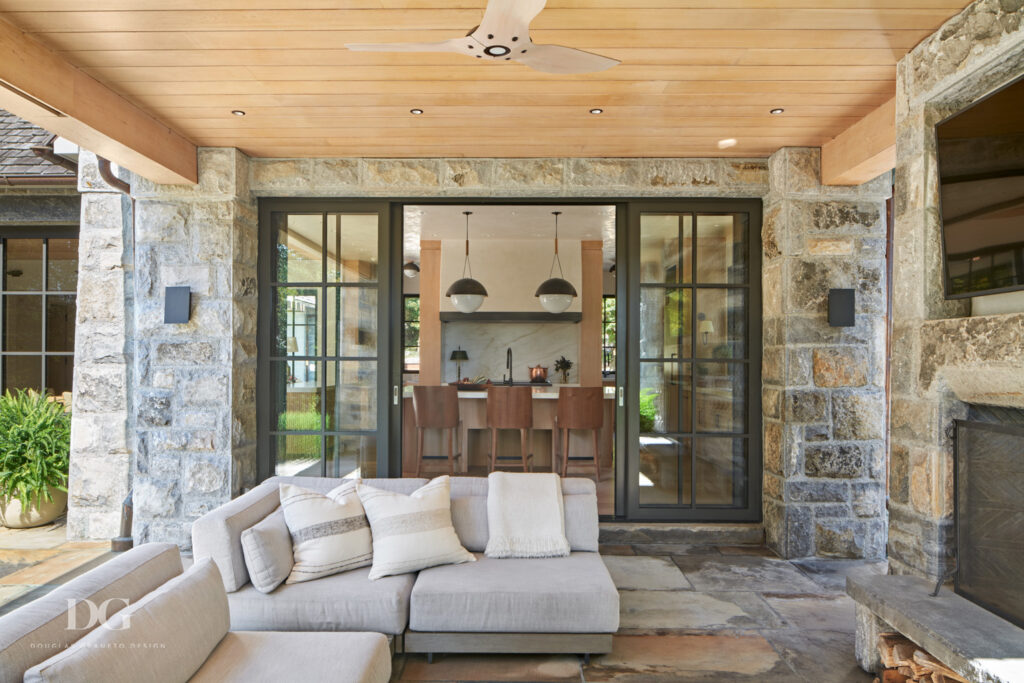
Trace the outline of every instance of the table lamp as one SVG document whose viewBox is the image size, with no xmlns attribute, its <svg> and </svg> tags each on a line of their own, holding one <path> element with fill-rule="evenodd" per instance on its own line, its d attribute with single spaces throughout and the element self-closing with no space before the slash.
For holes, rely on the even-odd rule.
<svg viewBox="0 0 1024 683">
<path fill-rule="evenodd" d="M 457 375 L 456 382 L 461 381 L 462 376 L 461 373 L 461 363 L 465 361 L 469 360 L 467 352 L 459 347 L 451 352 L 450 361 L 455 361 L 457 365 Z"/>
</svg>

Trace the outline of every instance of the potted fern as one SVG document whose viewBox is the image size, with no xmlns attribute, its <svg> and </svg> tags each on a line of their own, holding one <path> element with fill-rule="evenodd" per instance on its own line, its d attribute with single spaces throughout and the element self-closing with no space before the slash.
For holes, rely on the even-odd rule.
<svg viewBox="0 0 1024 683">
<path fill-rule="evenodd" d="M 17 390 L 13 395 L 9 390 L 0 399 L 0 523 L 9 528 L 25 528 L 49 523 L 62 514 L 66 506 L 70 443 L 70 418 L 62 404 L 49 400 L 47 396 L 34 391 Z"/>
</svg>

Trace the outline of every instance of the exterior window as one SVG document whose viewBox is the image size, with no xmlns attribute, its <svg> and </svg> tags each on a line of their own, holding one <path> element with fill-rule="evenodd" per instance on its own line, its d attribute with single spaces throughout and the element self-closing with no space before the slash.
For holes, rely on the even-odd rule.
<svg viewBox="0 0 1024 683">
<path fill-rule="evenodd" d="M 0 249 L 3 261 L 3 273 L 0 279 L 0 309 L 2 313 L 2 334 L 0 338 L 0 363 L 2 367 L 2 390 L 30 389 L 48 392 L 58 396 L 72 390 L 78 259 L 78 227 L 36 229 L 28 228 L 9 229 L 0 234 Z"/>
<path fill-rule="evenodd" d="M 616 370 L 616 306 L 617 300 L 615 295 L 605 295 L 602 302 L 602 373 L 605 377 L 615 374 Z"/>
<path fill-rule="evenodd" d="M 419 353 L 420 349 L 419 337 L 420 319 L 420 295 L 405 295 L 403 310 L 403 373 L 418 373 L 420 365 Z"/>
</svg>

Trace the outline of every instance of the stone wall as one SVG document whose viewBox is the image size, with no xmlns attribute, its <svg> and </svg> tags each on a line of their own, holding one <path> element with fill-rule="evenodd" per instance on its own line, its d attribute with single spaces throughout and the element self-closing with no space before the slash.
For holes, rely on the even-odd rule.
<svg viewBox="0 0 1024 683">
<path fill-rule="evenodd" d="M 170 541 L 189 548 L 191 521 L 256 483 L 255 377 L 257 209 L 247 190 L 248 159 L 235 149 L 202 149 L 199 156 L 200 182 L 195 187 L 157 186 L 135 175 L 131 184 L 136 203 L 136 230 L 134 426 L 136 438 L 133 479 L 136 542 Z M 179 285 L 191 286 L 191 321 L 174 326 L 163 322 L 164 287 Z"/>
<path fill-rule="evenodd" d="M 824 187 L 820 185 L 820 150 L 783 147 L 769 159 L 771 190 L 766 198 L 762 240 L 764 321 L 763 386 L 764 438 L 764 520 L 768 545 L 785 558 L 806 556 L 876 558 L 884 556 L 886 533 L 885 506 L 885 364 L 887 287 L 885 266 L 886 244 L 886 200 L 891 194 L 891 173 L 858 187 Z M 831 328 L 826 320 L 829 288 L 853 288 L 856 292 L 856 326 Z"/>
<path fill-rule="evenodd" d="M 978 0 L 910 52 L 899 64 L 897 87 L 897 153 L 894 245 L 891 438 L 889 485 L 889 558 L 891 571 L 935 577 L 946 570 L 952 556 L 953 471 L 952 446 L 944 432 L 952 419 L 966 415 L 965 402 L 1024 406 L 1024 316 L 1017 314 L 967 318 L 969 304 L 963 300 L 946 301 L 943 297 L 941 240 L 934 124 L 1024 73 L 1024 0 Z"/>
<path fill-rule="evenodd" d="M 132 428 L 134 373 L 132 341 L 133 327 L 132 211 L 130 201 L 124 194 L 108 186 L 99 175 L 95 155 L 82 151 L 79 156 L 79 187 L 81 198 L 78 287 L 72 408 L 68 527 L 68 538 L 110 538 L 119 535 L 121 506 L 131 487 L 131 455 L 134 450 L 134 432 Z"/>
</svg>

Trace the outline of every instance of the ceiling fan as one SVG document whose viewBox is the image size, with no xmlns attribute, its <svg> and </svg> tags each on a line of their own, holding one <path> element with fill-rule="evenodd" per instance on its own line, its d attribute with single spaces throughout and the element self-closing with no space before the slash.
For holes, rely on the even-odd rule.
<svg viewBox="0 0 1024 683">
<path fill-rule="evenodd" d="M 489 0 L 482 22 L 464 37 L 433 43 L 346 44 L 346 48 L 355 51 L 396 52 L 452 52 L 482 59 L 516 61 L 541 72 L 566 74 L 602 71 L 618 64 L 618 60 L 577 49 L 558 45 L 543 45 L 532 43 L 529 34 L 529 24 L 544 8 L 547 0 Z"/>
</svg>

